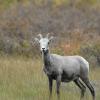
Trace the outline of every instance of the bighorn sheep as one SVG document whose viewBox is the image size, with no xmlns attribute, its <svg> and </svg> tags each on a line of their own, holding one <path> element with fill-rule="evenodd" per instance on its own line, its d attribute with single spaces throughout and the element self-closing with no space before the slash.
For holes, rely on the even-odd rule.
<svg viewBox="0 0 100 100">
<path fill-rule="evenodd" d="M 35 39 L 40 45 L 40 50 L 41 50 L 44 63 L 44 71 L 48 77 L 49 83 L 50 98 L 51 98 L 52 92 L 53 79 L 54 80 L 56 80 L 56 87 L 57 85 L 56 90 L 58 99 L 59 99 L 60 93 L 59 91 L 61 82 L 68 82 L 72 81 L 80 88 L 81 92 L 81 98 L 85 97 L 84 96 L 85 90 L 86 90 L 86 86 L 88 87 L 92 95 L 93 99 L 94 100 L 95 100 L 95 92 L 93 87 L 90 82 L 88 77 L 89 69 L 89 64 L 83 57 L 79 56 L 62 56 L 55 54 L 50 54 L 49 49 L 49 45 L 50 41 L 54 38 L 52 37 L 49 38 L 49 37 L 48 33 L 46 37 L 44 37 L 40 34 L 39 33 L 40 40 L 39 38 L 35 38 Z M 82 80 L 85 84 L 85 85 L 81 82 Z"/>
</svg>

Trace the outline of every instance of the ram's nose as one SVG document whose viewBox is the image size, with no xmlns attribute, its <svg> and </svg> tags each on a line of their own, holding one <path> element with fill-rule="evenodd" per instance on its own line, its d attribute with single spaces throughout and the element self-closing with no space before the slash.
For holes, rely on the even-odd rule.
<svg viewBox="0 0 100 100">
<path fill-rule="evenodd" d="M 42 50 L 45 50 L 45 48 L 42 48 Z"/>
</svg>

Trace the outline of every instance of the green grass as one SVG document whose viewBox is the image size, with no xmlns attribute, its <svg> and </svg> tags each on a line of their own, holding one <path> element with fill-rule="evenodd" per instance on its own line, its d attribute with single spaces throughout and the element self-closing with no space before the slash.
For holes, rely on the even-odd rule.
<svg viewBox="0 0 100 100">
<path fill-rule="evenodd" d="M 0 57 L 0 100 L 48 100 L 49 95 L 48 86 L 48 81 L 46 76 L 43 72 L 42 70 L 42 66 L 41 59 L 37 59 L 33 58 L 34 59 L 29 58 L 19 57 Z M 72 83 L 64 84 L 64 82 L 61 86 L 61 100 L 80 100 L 80 92 L 78 88 L 71 82 Z M 95 80 L 97 82 L 100 82 L 100 69 L 98 68 L 94 68 L 96 69 L 91 70 L 90 74 L 90 78 L 91 80 Z M 99 100 L 100 98 L 100 85 L 95 85 L 95 87 L 99 89 L 97 89 L 96 100 Z M 85 100 L 92 100 L 90 92 L 87 89 L 87 92 L 85 98 L 88 98 Z M 56 94 L 55 91 L 55 83 L 54 81 L 53 95 L 52 100 L 57 100 Z"/>
</svg>

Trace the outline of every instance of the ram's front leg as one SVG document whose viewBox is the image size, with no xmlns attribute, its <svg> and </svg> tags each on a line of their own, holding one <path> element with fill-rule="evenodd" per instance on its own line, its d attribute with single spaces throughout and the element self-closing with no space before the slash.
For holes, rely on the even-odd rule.
<svg viewBox="0 0 100 100">
<path fill-rule="evenodd" d="M 49 92 L 50 92 L 49 96 L 49 100 L 51 100 L 52 92 L 53 79 L 49 76 L 48 75 L 49 85 Z"/>
<path fill-rule="evenodd" d="M 60 89 L 61 79 L 61 75 L 58 75 L 56 81 L 56 88 L 57 96 L 58 100 L 60 100 Z"/>
</svg>

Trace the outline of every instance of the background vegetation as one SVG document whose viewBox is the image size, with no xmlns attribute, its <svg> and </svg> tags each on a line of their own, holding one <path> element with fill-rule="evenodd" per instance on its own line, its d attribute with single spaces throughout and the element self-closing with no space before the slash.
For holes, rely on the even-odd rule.
<svg viewBox="0 0 100 100">
<path fill-rule="evenodd" d="M 56 39 L 54 43 L 52 43 L 53 47 L 53 51 L 62 55 L 70 55 L 77 54 L 81 55 L 85 57 L 92 63 L 97 66 L 100 64 L 100 36 L 100 8 L 100 1 L 98 0 L 48 0 L 0 0 L 0 54 L 15 55 L 23 55 L 33 57 L 33 55 L 38 55 L 39 53 L 37 49 L 38 49 L 32 42 L 34 38 L 38 33 L 47 34 L 48 32 L 53 33 L 55 33 L 52 35 L 56 36 Z"/>
</svg>

